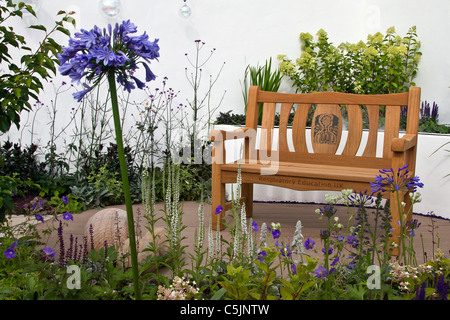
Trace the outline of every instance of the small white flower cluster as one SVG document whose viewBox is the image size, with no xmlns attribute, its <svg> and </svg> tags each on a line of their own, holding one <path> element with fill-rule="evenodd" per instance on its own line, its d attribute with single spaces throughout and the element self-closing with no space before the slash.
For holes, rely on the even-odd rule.
<svg viewBox="0 0 450 320">
<path fill-rule="evenodd" d="M 399 284 L 399 289 L 408 293 L 411 293 L 411 290 L 414 289 L 415 282 L 420 280 L 419 277 L 424 274 L 429 273 L 427 274 L 431 274 L 435 271 L 431 265 L 423 264 L 416 267 L 409 265 L 401 265 L 397 262 L 396 262 L 391 265 L 390 276 L 393 281 Z"/>
<path fill-rule="evenodd" d="M 186 300 L 191 298 L 200 291 L 195 286 L 196 284 L 194 280 L 191 286 L 183 277 L 179 277 L 177 276 L 173 279 L 173 283 L 167 288 L 163 286 L 158 286 L 157 295 L 157 300 Z"/>
</svg>

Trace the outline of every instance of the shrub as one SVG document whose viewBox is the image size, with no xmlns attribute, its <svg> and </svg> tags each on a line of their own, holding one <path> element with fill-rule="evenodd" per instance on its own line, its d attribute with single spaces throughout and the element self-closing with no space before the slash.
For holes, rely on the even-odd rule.
<svg viewBox="0 0 450 320">
<path fill-rule="evenodd" d="M 328 35 L 322 28 L 317 33 L 317 42 L 310 33 L 300 33 L 302 53 L 294 62 L 285 55 L 278 55 L 281 72 L 291 80 L 297 92 L 331 91 L 364 94 L 376 94 L 400 92 L 406 91 L 408 87 L 416 85 L 413 80 L 417 73 L 419 63 L 421 56 L 420 43 L 417 39 L 416 27 L 412 26 L 404 37 L 396 35 L 394 27 L 389 28 L 384 36 L 379 32 L 373 35 L 369 35 L 366 42 L 361 41 L 356 44 L 345 42 L 336 47 L 329 42 Z"/>
</svg>

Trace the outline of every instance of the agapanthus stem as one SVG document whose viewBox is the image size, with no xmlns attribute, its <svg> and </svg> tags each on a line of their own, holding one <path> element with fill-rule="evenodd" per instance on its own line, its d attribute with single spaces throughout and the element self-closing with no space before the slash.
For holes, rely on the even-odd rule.
<svg viewBox="0 0 450 320">
<path fill-rule="evenodd" d="M 108 71 L 108 79 L 111 97 L 111 100 L 113 115 L 116 137 L 117 146 L 119 159 L 125 199 L 127 216 L 128 226 L 130 252 L 133 277 L 133 285 L 134 287 L 136 300 L 140 300 L 140 294 L 139 277 L 137 256 L 135 232 L 134 227 L 133 211 L 128 179 L 127 168 L 125 160 L 121 125 L 118 104 L 116 84 L 115 75 L 113 71 Z"/>
</svg>

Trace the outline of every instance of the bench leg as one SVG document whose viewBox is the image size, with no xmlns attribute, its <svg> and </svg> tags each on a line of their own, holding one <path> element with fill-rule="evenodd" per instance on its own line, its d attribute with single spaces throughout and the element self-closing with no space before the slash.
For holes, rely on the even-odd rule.
<svg viewBox="0 0 450 320">
<path fill-rule="evenodd" d="M 246 217 L 248 218 L 252 217 L 253 213 L 253 184 L 249 183 L 243 183 L 241 187 L 242 195 L 242 197 L 245 197 L 245 203 Z"/>
</svg>

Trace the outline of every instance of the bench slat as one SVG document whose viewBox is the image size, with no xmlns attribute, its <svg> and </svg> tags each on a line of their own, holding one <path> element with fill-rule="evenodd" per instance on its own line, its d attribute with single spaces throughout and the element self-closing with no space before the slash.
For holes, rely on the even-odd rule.
<svg viewBox="0 0 450 320">
<path fill-rule="evenodd" d="M 364 151 L 363 156 L 370 157 L 376 157 L 376 151 L 378 135 L 379 119 L 379 105 L 366 105 L 366 109 L 368 114 L 369 122 L 369 133 L 366 146 Z"/>
<path fill-rule="evenodd" d="M 372 95 L 363 95 L 335 92 L 320 92 L 300 94 L 282 93 L 278 93 L 263 91 L 258 91 L 257 102 L 286 103 L 311 104 L 328 104 L 351 105 L 397 105 L 404 106 L 408 105 L 408 92 L 385 95 L 380 95 L 376 94 Z"/>
<path fill-rule="evenodd" d="M 279 146 L 278 150 L 281 151 L 289 151 L 288 141 L 287 134 L 287 130 L 289 118 L 293 105 L 293 103 L 283 103 L 281 104 L 280 113 L 279 134 Z"/>
<path fill-rule="evenodd" d="M 392 138 L 399 138 L 399 130 L 400 120 L 401 106 L 386 106 L 385 126 L 384 131 L 383 157 L 388 158 L 392 158 L 393 154 L 391 148 Z"/>
<path fill-rule="evenodd" d="M 274 161 L 294 163 L 307 163 L 314 164 L 333 165 L 354 167 L 355 166 L 366 168 L 378 168 L 389 169 L 392 165 L 392 160 L 390 159 L 376 157 L 354 156 L 327 154 L 304 153 L 298 152 L 286 152 L 273 150 L 269 159 L 265 156 L 265 151 L 256 150 L 257 159 L 262 159 L 261 163 L 266 163 L 269 161 Z M 256 162 L 257 161 L 252 159 L 250 163 Z"/>
<path fill-rule="evenodd" d="M 260 147 L 261 149 L 270 150 L 272 149 L 273 132 L 274 126 L 275 115 L 276 105 L 275 103 L 264 103 L 263 110 L 264 110 L 261 124 Z"/>
<path fill-rule="evenodd" d="M 348 123 L 348 132 L 347 141 L 344 149 L 342 153 L 344 155 L 354 156 L 358 151 L 361 143 L 363 130 L 363 122 L 361 109 L 359 105 L 347 105 Z"/>
<path fill-rule="evenodd" d="M 378 169 L 370 168 L 363 168 L 343 166 L 335 166 L 319 164 L 295 163 L 283 162 L 278 164 L 276 176 L 300 177 L 339 180 L 365 182 L 371 182 L 375 181 L 375 176 L 380 173 Z M 274 175 L 263 174 L 269 172 L 270 167 L 275 168 L 277 163 L 273 163 L 269 164 L 241 164 L 241 173 L 254 173 L 267 176 L 268 177 Z M 226 164 L 222 166 L 222 171 L 230 171 L 237 172 L 240 164 L 234 163 L 232 164 Z"/>
<path fill-rule="evenodd" d="M 306 140 L 306 126 L 307 118 L 309 111 L 311 107 L 311 104 L 299 104 L 296 111 L 293 122 L 292 127 L 293 142 L 295 151 L 301 153 L 308 153 L 307 145 Z"/>
</svg>

